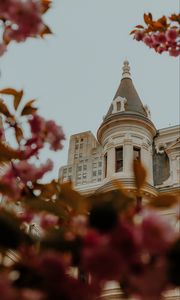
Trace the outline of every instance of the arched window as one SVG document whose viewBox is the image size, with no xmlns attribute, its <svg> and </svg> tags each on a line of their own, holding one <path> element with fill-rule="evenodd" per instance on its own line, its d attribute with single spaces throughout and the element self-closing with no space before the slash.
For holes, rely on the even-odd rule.
<svg viewBox="0 0 180 300">
<path fill-rule="evenodd" d="M 115 172 L 119 172 L 123 171 L 123 147 L 119 147 L 115 149 L 115 161 L 116 159 L 115 164 Z"/>
</svg>

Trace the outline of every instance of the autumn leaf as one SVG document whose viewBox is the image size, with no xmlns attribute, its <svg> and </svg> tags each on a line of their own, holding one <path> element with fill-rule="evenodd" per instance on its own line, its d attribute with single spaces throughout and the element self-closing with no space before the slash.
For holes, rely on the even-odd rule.
<svg viewBox="0 0 180 300">
<path fill-rule="evenodd" d="M 12 148 L 5 143 L 1 141 L 0 142 L 0 162 L 8 162 L 12 159 L 20 159 L 20 155 L 19 151 L 13 148 Z"/>
<path fill-rule="evenodd" d="M 144 29 L 144 26 L 140 25 L 136 25 L 136 28 L 140 29 Z"/>
<path fill-rule="evenodd" d="M 74 190 L 73 190 L 71 182 L 65 182 L 67 183 L 60 184 L 61 191 L 59 196 L 59 200 L 64 202 L 70 206 L 75 212 L 83 214 L 83 213 L 87 213 L 87 202 L 85 197 L 78 192 Z"/>
<path fill-rule="evenodd" d="M 146 178 L 146 171 L 142 164 L 141 164 L 139 160 L 134 160 L 133 163 L 133 168 L 135 179 L 135 183 L 138 190 L 139 191 L 143 186 L 145 182 Z"/>
<path fill-rule="evenodd" d="M 0 113 L 1 113 L 8 118 L 11 117 L 12 117 L 12 115 L 9 111 L 6 105 L 2 99 L 0 99 Z"/>
<path fill-rule="evenodd" d="M 135 29 L 131 31 L 130 34 L 131 35 L 137 32 L 137 30 Z"/>
<path fill-rule="evenodd" d="M 21 202 L 23 206 L 34 212 L 40 213 L 43 212 L 47 212 L 53 214 L 57 216 L 61 219 L 65 220 L 69 219 L 69 212 L 65 205 L 57 201 L 54 202 L 50 200 L 48 201 L 45 200 L 40 197 L 35 196 L 27 197 L 29 196 L 23 198 Z"/>
<path fill-rule="evenodd" d="M 50 7 L 52 3 L 52 0 L 41 0 L 42 12 L 43 13 L 45 13 Z"/>
<path fill-rule="evenodd" d="M 164 209 L 174 206 L 178 201 L 178 197 L 176 195 L 172 194 L 162 194 L 156 197 L 151 200 L 150 199 L 149 206 L 156 208 L 166 208 Z"/>
<path fill-rule="evenodd" d="M 21 141 L 23 137 L 23 132 L 22 128 L 17 125 L 13 128 L 15 129 L 15 133 L 16 139 L 18 143 L 18 145 Z"/>
<path fill-rule="evenodd" d="M 44 35 L 48 34 L 52 34 L 52 32 L 50 28 L 46 25 L 44 25 L 44 27 L 40 33 L 40 35 L 43 39 Z"/>
<path fill-rule="evenodd" d="M 152 15 L 150 14 L 144 14 L 144 22 L 148 25 L 152 23 Z"/>
<path fill-rule="evenodd" d="M 33 107 L 33 105 L 36 100 L 34 99 L 29 101 L 25 104 L 25 105 L 21 112 L 21 116 L 30 115 L 34 114 L 37 110 L 37 108 L 35 107 Z"/>
<path fill-rule="evenodd" d="M 24 93 L 22 89 L 21 91 L 17 92 L 17 93 L 14 97 L 14 104 L 13 102 L 14 106 L 14 109 L 17 110 L 22 99 Z"/>
<path fill-rule="evenodd" d="M 171 21 L 178 22 L 180 25 L 180 14 L 172 14 L 169 18 Z"/>
</svg>

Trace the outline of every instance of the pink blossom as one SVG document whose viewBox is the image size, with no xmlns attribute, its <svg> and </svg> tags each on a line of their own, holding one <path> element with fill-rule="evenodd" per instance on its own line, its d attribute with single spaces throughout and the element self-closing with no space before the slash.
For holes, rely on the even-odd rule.
<svg viewBox="0 0 180 300">
<path fill-rule="evenodd" d="M 12 288 L 11 283 L 7 277 L 7 275 L 2 273 L 1 271 L 0 276 L 0 299 L 3 300 L 14 300 L 18 299 L 15 297 L 17 296 L 16 291 Z"/>
<path fill-rule="evenodd" d="M 58 225 L 59 220 L 58 216 L 56 216 L 51 214 L 45 213 L 47 214 L 43 214 L 41 218 L 40 225 L 42 228 L 46 230 L 51 228 L 57 225 Z"/>
<path fill-rule="evenodd" d="M 55 151 L 56 151 L 62 148 L 62 144 L 61 143 L 65 138 L 64 134 L 61 127 L 57 125 L 56 124 L 53 120 L 45 121 L 45 119 L 36 114 L 34 114 L 29 122 L 32 134 L 32 138 L 35 139 L 36 143 L 35 141 L 36 145 L 38 142 L 40 145 L 44 142 L 46 142 L 50 144 L 50 148 Z"/>
<path fill-rule="evenodd" d="M 80 236 L 84 237 L 87 232 L 87 216 L 83 215 L 78 215 L 74 217 L 73 217 L 70 224 L 71 229 L 73 233 L 79 236 Z"/>
<path fill-rule="evenodd" d="M 29 121 L 30 126 L 33 138 L 34 136 L 35 138 L 37 134 L 38 134 L 42 135 L 40 134 L 44 133 L 46 127 L 46 123 L 44 119 L 45 118 L 43 118 L 37 114 L 33 114 L 33 115 Z"/>
<path fill-rule="evenodd" d="M 13 167 L 14 175 L 20 178 L 23 183 L 25 184 L 29 181 L 35 181 L 43 177 L 45 173 L 52 170 L 53 166 L 53 164 L 51 160 L 47 160 L 46 164 L 39 166 L 41 167 L 37 167 L 34 165 L 30 164 L 26 161 L 20 161 L 19 163 L 15 164 L 13 164 Z"/>
<path fill-rule="evenodd" d="M 132 296 L 136 296 L 139 298 L 137 299 L 146 300 L 158 300 L 162 299 L 162 292 L 166 289 L 168 285 L 167 272 L 167 268 L 166 261 L 162 258 L 157 258 L 155 261 L 143 267 L 145 268 L 140 272 L 134 274 L 130 272 L 127 274 L 126 281 L 127 287 L 126 285 L 127 293 L 128 293 Z"/>
<path fill-rule="evenodd" d="M 153 34 L 151 35 L 153 42 L 154 45 L 165 44 L 166 42 L 166 37 L 164 33 L 155 33 L 157 34 Z"/>
<path fill-rule="evenodd" d="M 65 139 L 65 137 L 64 135 L 61 127 L 56 125 L 57 124 L 53 121 L 51 120 L 46 122 L 46 130 L 47 132 L 45 140 L 52 146 L 50 148 L 56 151 L 62 148 L 62 146 L 61 141 Z"/>
<path fill-rule="evenodd" d="M 4 194 L 10 197 L 13 197 L 13 199 L 18 199 L 21 193 L 21 188 L 18 183 L 17 179 L 14 175 L 14 173 L 12 169 L 12 167 L 10 167 L 7 171 L 0 179 L 0 184 L 5 186 Z"/>
<path fill-rule="evenodd" d="M 151 48 L 153 44 L 153 40 L 151 36 L 147 35 L 145 35 L 144 39 L 143 37 L 143 42 L 148 46 Z"/>
<path fill-rule="evenodd" d="M 172 48 L 169 50 L 169 55 L 175 57 L 179 56 L 180 54 L 180 49 Z"/>
<path fill-rule="evenodd" d="M 45 294 L 41 291 L 37 290 L 34 290 L 26 288 L 27 289 L 22 289 L 20 292 L 20 300 L 43 300 L 47 299 Z"/>
<path fill-rule="evenodd" d="M 173 29 L 168 29 L 166 32 L 166 37 L 168 41 L 173 42 L 175 41 L 178 35 L 177 30 Z"/>
<path fill-rule="evenodd" d="M 166 252 L 170 247 L 174 241 L 176 237 L 175 231 L 173 230 L 172 226 L 158 215 L 154 213 L 149 213 L 144 218 L 142 222 L 142 227 L 143 241 L 142 239 L 143 246 L 151 255 L 158 254 L 162 254 Z"/>
<path fill-rule="evenodd" d="M 136 41 L 141 41 L 144 37 L 145 34 L 144 31 L 139 30 L 135 32 L 134 39 L 138 40 Z"/>
</svg>

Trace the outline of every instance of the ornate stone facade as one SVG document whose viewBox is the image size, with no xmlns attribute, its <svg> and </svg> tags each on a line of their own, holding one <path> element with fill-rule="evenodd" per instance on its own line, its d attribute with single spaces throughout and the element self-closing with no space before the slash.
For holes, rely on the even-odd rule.
<svg viewBox="0 0 180 300">
<path fill-rule="evenodd" d="M 143 199 L 145 203 L 149 197 L 153 197 L 159 193 L 164 192 L 169 192 L 178 193 L 180 186 L 180 128 L 178 125 L 157 130 L 151 120 L 151 116 L 149 108 L 143 105 L 133 84 L 131 77 L 129 63 L 125 60 L 123 68 L 123 72 L 121 81 L 110 107 L 97 132 L 97 140 L 90 131 L 73 135 L 70 139 L 68 162 L 66 166 L 61 167 L 59 175 L 61 182 L 65 181 L 71 178 L 75 188 L 82 193 L 89 194 L 93 192 L 100 192 L 110 190 L 114 188 L 112 183 L 113 179 L 119 179 L 131 194 L 135 188 L 133 176 L 132 165 L 133 159 L 140 159 L 147 171 L 147 182 L 143 189 Z M 120 291 L 115 285 L 111 284 L 104 292 L 100 299 L 107 300 L 124 299 Z M 165 296 L 169 300 L 175 300 L 180 299 L 180 293 L 175 290 Z M 173 223 L 174 212 L 172 210 L 161 213 Z"/>
</svg>

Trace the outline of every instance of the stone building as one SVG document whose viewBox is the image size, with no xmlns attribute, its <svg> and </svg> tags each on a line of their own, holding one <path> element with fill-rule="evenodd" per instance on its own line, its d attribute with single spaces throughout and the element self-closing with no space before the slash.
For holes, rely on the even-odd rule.
<svg viewBox="0 0 180 300">
<path fill-rule="evenodd" d="M 129 62 L 125 60 L 123 67 L 122 78 L 108 111 L 99 127 L 97 131 L 97 138 L 89 131 L 72 135 L 70 139 L 67 165 L 60 168 L 59 176 L 61 183 L 71 179 L 75 189 L 85 194 L 96 193 L 110 190 L 114 188 L 112 181 L 115 179 L 120 180 L 129 192 L 133 194 L 135 189 L 132 166 L 133 159 L 141 160 L 147 171 L 147 182 L 143 188 L 142 195 L 145 201 L 150 198 L 155 196 L 159 193 L 168 192 L 178 193 L 180 186 L 180 129 L 179 125 L 161 129 L 157 129 L 153 123 L 148 106 L 143 104 L 134 86 L 131 76 Z M 114 283 L 109 283 L 100 299 L 107 300 L 124 299 L 117 285 Z M 169 300 L 175 300 L 179 299 L 180 291 L 171 291 L 165 298 Z M 174 222 L 174 210 L 170 210 L 161 212 L 165 217 Z"/>
<path fill-rule="evenodd" d="M 143 104 L 134 86 L 131 76 L 129 62 L 125 61 L 123 67 L 122 79 L 106 115 L 97 131 L 97 140 L 90 131 L 80 133 L 72 135 L 70 139 L 67 165 L 60 168 L 59 176 L 61 181 L 65 181 L 71 179 L 76 189 L 84 193 L 96 192 L 109 189 L 111 188 L 111 183 L 113 179 L 120 179 L 129 190 L 133 192 L 134 184 L 133 180 L 132 163 L 133 159 L 140 159 L 143 164 L 146 168 L 148 174 L 147 178 L 147 182 L 144 188 L 144 197 L 154 196 L 159 192 L 178 192 L 180 185 L 180 129 L 179 125 L 157 130 L 151 119 L 151 115 L 148 106 Z"/>
</svg>

